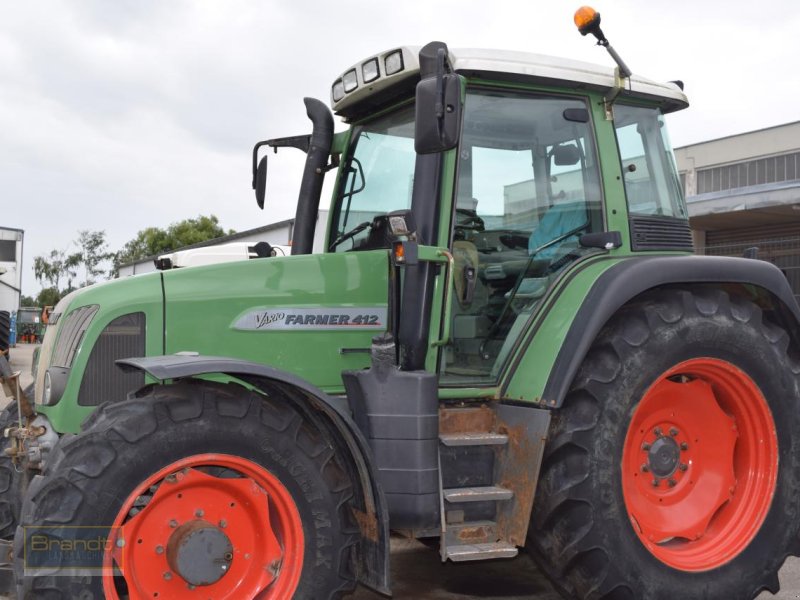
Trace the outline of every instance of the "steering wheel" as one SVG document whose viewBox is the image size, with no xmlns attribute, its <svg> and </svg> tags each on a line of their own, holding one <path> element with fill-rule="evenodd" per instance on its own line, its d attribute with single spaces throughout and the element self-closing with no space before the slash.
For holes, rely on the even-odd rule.
<svg viewBox="0 0 800 600">
<path fill-rule="evenodd" d="M 466 231 L 481 232 L 485 231 L 485 221 L 479 216 L 475 210 L 460 208 L 456 208 L 456 222 L 454 228 L 454 240 L 464 240 L 467 238 Z"/>
</svg>

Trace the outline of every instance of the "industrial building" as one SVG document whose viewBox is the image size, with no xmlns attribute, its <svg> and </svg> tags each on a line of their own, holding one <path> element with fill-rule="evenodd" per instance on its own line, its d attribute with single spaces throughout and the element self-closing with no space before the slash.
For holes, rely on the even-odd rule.
<svg viewBox="0 0 800 600">
<path fill-rule="evenodd" d="M 682 184 L 685 192 L 696 249 L 700 253 L 719 255 L 742 256 L 749 248 L 760 259 L 773 262 L 785 273 L 794 291 L 796 298 L 800 299 L 800 121 L 675 148 L 675 153 Z"/>
<path fill-rule="evenodd" d="M 0 226 L 0 311 L 16 312 L 20 304 L 22 281 L 22 266 L 24 231 L 20 229 Z"/>
</svg>

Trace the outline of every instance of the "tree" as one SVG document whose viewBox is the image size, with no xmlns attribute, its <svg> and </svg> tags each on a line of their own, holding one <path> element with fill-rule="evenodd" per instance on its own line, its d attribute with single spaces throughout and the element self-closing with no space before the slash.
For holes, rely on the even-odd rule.
<svg viewBox="0 0 800 600">
<path fill-rule="evenodd" d="M 97 231 L 81 230 L 75 243 L 80 249 L 78 254 L 80 263 L 84 268 L 85 274 L 83 286 L 94 284 L 96 277 L 106 274 L 106 270 L 100 267 L 100 264 L 113 258 L 114 254 L 107 251 L 107 244 L 105 238 L 105 231 Z"/>
<path fill-rule="evenodd" d="M 65 294 L 60 292 L 59 290 L 53 287 L 48 287 L 41 290 L 37 296 L 33 306 L 43 307 L 48 306 L 55 306 Z"/>
<path fill-rule="evenodd" d="M 36 307 L 37 305 L 36 301 L 33 297 L 22 295 L 20 299 L 20 307 Z"/>
<path fill-rule="evenodd" d="M 51 287 L 59 291 L 61 290 L 61 282 L 62 278 L 67 278 L 67 282 L 66 293 L 73 290 L 72 282 L 77 273 L 76 269 L 79 264 L 81 259 L 79 254 L 66 255 L 66 251 L 53 249 L 47 256 L 38 256 L 34 258 L 34 275 L 42 287 Z M 49 282 L 49 286 L 44 285 Z"/>
<path fill-rule="evenodd" d="M 225 231 L 219 224 L 218 218 L 213 215 L 207 216 L 201 215 L 196 218 L 186 219 L 169 225 L 167 229 L 152 227 L 139 231 L 134 239 L 126 243 L 114 258 L 114 275 L 116 275 L 120 266 L 146 258 L 152 257 L 188 246 L 234 233 L 234 230 Z"/>
</svg>

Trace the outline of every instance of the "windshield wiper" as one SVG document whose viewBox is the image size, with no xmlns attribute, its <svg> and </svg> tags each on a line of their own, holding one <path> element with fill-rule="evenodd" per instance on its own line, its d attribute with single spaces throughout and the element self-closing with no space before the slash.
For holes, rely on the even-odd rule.
<svg viewBox="0 0 800 600">
<path fill-rule="evenodd" d="M 352 238 L 366 229 L 372 226 L 372 221 L 367 221 L 359 224 L 336 238 L 329 246 L 328 251 L 332 251 L 342 243 Z"/>
</svg>

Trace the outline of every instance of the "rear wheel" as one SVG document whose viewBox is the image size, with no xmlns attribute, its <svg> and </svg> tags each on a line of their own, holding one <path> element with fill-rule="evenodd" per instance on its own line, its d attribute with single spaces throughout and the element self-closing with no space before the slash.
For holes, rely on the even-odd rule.
<svg viewBox="0 0 800 600">
<path fill-rule="evenodd" d="M 536 559 L 564 592 L 580 598 L 647 599 L 673 598 L 679 589 L 681 598 L 752 599 L 760 590 L 778 591 L 777 572 L 788 554 L 798 553 L 800 446 L 792 434 L 800 428 L 797 362 L 788 356 L 788 334 L 764 319 L 760 309 L 751 303 L 716 290 L 697 292 L 666 290 L 649 296 L 614 317 L 595 342 L 561 410 L 556 413 L 528 538 Z"/>
<path fill-rule="evenodd" d="M 102 407 L 82 434 L 64 439 L 56 450 L 51 472 L 30 484 L 16 541 L 18 578 L 22 586 L 22 597 L 191 598 L 197 597 L 283 599 L 336 598 L 355 586 L 350 557 L 356 539 L 348 508 L 353 488 L 333 445 L 296 410 L 280 400 L 265 398 L 232 385 L 198 383 L 154 387 L 149 396 Z M 45 548 L 43 540 L 75 535 L 92 540 L 99 535 L 106 539 L 105 550 L 93 557 L 94 564 L 74 564 L 75 553 L 36 554 L 35 548 Z"/>
</svg>

